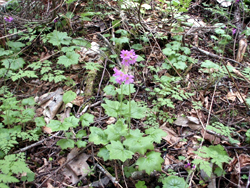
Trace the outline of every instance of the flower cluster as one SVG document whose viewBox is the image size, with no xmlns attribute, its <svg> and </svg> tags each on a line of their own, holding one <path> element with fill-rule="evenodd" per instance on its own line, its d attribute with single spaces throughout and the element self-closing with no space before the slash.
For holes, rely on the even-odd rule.
<svg viewBox="0 0 250 188">
<path fill-rule="evenodd" d="M 122 64 L 126 66 L 129 66 L 131 64 L 135 64 L 136 60 L 138 56 L 139 55 L 136 55 L 133 49 L 129 51 L 127 50 L 122 50 L 120 56 L 122 59 L 121 65 Z"/>
<path fill-rule="evenodd" d="M 232 29 L 232 34 L 234 35 L 236 33 L 237 29 L 235 28 Z"/>
<path fill-rule="evenodd" d="M 136 55 L 133 49 L 129 51 L 127 50 L 122 50 L 121 53 L 120 58 L 121 56 L 122 60 L 121 64 L 127 66 L 128 66 L 135 63 L 138 56 L 139 55 Z M 127 74 L 126 74 L 119 70 L 115 68 L 114 67 L 114 72 L 115 72 L 113 76 L 115 77 L 115 81 L 120 84 L 122 84 L 124 82 L 125 84 L 129 84 L 134 82 L 134 76 Z"/>
<path fill-rule="evenodd" d="M 11 16 L 6 16 L 8 17 L 4 17 L 4 19 L 5 21 L 10 23 L 11 21 L 12 23 L 13 19 Z"/>
<path fill-rule="evenodd" d="M 188 164 L 184 165 L 184 168 L 190 169 L 191 167 L 191 163 L 186 163 Z M 195 165 L 194 166 L 193 164 L 192 169 L 195 169 Z"/>
</svg>

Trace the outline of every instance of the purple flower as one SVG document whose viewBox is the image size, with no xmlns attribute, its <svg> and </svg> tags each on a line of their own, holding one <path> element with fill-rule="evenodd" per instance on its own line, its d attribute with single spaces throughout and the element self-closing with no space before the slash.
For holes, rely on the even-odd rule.
<svg viewBox="0 0 250 188">
<path fill-rule="evenodd" d="M 11 16 L 8 16 L 4 17 L 4 19 L 5 21 L 10 23 L 11 21 L 12 23 L 13 19 Z"/>
<path fill-rule="evenodd" d="M 113 69 L 115 73 L 113 75 L 116 79 L 114 80 L 118 83 L 121 84 L 123 84 L 121 83 L 125 81 L 125 77 L 126 75 L 121 71 L 115 68 Z"/>
<path fill-rule="evenodd" d="M 125 75 L 125 84 L 129 84 L 134 82 L 134 76 L 130 75 Z"/>
<path fill-rule="evenodd" d="M 236 33 L 237 29 L 235 28 L 232 29 L 232 34 L 234 35 Z"/>
<path fill-rule="evenodd" d="M 196 166 L 194 165 L 193 164 L 192 169 L 195 169 Z"/>
<path fill-rule="evenodd" d="M 130 51 L 126 50 L 122 50 L 120 56 L 123 60 L 125 58 L 130 58 Z"/>
<path fill-rule="evenodd" d="M 130 62 L 130 58 L 123 58 L 122 62 L 120 63 L 126 66 L 129 66 Z"/>
<path fill-rule="evenodd" d="M 191 164 L 189 163 L 188 163 L 183 167 L 188 168 L 189 168 Z"/>
<path fill-rule="evenodd" d="M 55 18 L 54 23 L 58 22 L 58 19 L 56 19 Z"/>
<path fill-rule="evenodd" d="M 130 64 L 135 64 L 136 61 L 138 57 L 138 55 L 134 55 L 131 57 Z"/>
<path fill-rule="evenodd" d="M 237 3 L 239 3 L 239 0 L 234 1 Z"/>
</svg>

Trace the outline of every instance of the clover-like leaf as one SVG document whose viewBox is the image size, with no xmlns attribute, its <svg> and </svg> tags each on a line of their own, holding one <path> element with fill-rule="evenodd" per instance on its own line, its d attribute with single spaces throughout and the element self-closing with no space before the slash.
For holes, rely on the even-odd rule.
<svg viewBox="0 0 250 188">
<path fill-rule="evenodd" d="M 118 117 L 120 107 L 120 103 L 117 101 L 105 100 L 105 103 L 107 104 L 101 104 L 101 106 L 105 109 L 105 113 L 109 116 L 114 117 Z"/>
<path fill-rule="evenodd" d="M 152 151 L 148 153 L 147 152 L 146 157 L 141 157 L 137 160 L 136 164 L 138 165 L 140 171 L 143 170 L 145 170 L 146 173 L 149 174 L 155 170 L 156 170 L 160 171 L 161 169 L 161 163 L 164 162 L 164 161 L 160 155 L 161 155 L 161 154 L 157 152 Z"/>
<path fill-rule="evenodd" d="M 163 188 L 187 188 L 189 187 L 185 180 L 184 179 L 177 176 L 169 176 L 166 178 L 164 178 L 163 182 L 162 180 L 163 186 Z"/>
<path fill-rule="evenodd" d="M 58 59 L 58 62 L 56 63 L 64 65 L 65 67 L 69 67 L 71 65 L 77 64 L 78 62 L 78 58 L 79 60 L 80 55 L 74 52 L 67 52 L 66 55 L 62 56 L 61 55 Z"/>
<path fill-rule="evenodd" d="M 110 156 L 110 159 L 118 159 L 122 161 L 123 162 L 128 159 L 132 159 L 132 157 L 134 153 L 132 151 L 125 149 L 121 142 L 119 141 L 111 141 L 111 144 L 110 144 L 105 147 L 109 150 L 110 154 L 109 152 Z"/>
<path fill-rule="evenodd" d="M 117 91 L 116 91 L 114 86 L 112 85 L 108 85 L 102 90 L 107 94 L 105 95 L 110 95 L 115 96 L 117 93 Z"/>
<path fill-rule="evenodd" d="M 78 148 L 82 148 L 86 147 L 87 143 L 86 141 L 78 140 L 76 143 L 76 144 Z"/>
<path fill-rule="evenodd" d="M 91 134 L 89 136 L 89 142 L 92 142 L 97 145 L 101 144 L 105 145 L 109 143 L 108 139 L 107 141 L 107 136 L 104 131 L 100 128 L 94 127 L 90 127 L 90 130 Z"/>
<path fill-rule="evenodd" d="M 149 137 L 141 137 L 137 139 L 129 138 L 124 141 L 124 145 L 128 147 L 130 151 L 134 152 L 135 153 L 137 152 L 144 155 L 145 154 L 147 150 L 153 150 L 154 148 L 153 142 L 151 138 Z"/>
<path fill-rule="evenodd" d="M 66 118 L 65 118 L 62 124 L 62 128 L 63 126 L 67 131 L 68 129 L 66 128 L 74 127 L 74 128 L 78 126 L 79 119 L 73 116 L 71 116 Z"/>
</svg>

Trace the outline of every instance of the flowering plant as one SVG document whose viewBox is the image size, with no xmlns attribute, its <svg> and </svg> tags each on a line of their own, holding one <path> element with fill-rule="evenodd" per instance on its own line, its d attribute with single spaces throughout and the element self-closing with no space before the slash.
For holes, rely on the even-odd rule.
<svg viewBox="0 0 250 188">
<path fill-rule="evenodd" d="M 13 19 L 11 16 L 8 16 L 4 17 L 4 19 L 5 21 L 10 23 L 11 21 L 12 23 Z"/>
</svg>

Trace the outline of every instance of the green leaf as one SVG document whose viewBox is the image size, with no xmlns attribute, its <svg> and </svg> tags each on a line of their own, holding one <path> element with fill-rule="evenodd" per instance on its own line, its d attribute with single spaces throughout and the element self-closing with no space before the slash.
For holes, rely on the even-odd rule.
<svg viewBox="0 0 250 188">
<path fill-rule="evenodd" d="M 143 48 L 144 47 L 140 44 L 135 44 L 130 47 L 133 49 L 138 50 L 142 50 Z"/>
<path fill-rule="evenodd" d="M 164 161 L 160 155 L 161 155 L 161 154 L 157 152 L 152 151 L 148 153 L 147 153 L 145 157 L 141 157 L 137 160 L 136 165 L 138 165 L 140 171 L 145 170 L 146 173 L 149 174 L 155 170 L 160 171 L 161 171 L 161 163 L 164 162 Z"/>
<path fill-rule="evenodd" d="M 76 138 L 80 138 L 80 139 L 85 136 L 87 135 L 86 130 L 81 130 L 77 132 L 76 137 Z"/>
<path fill-rule="evenodd" d="M 66 104 L 73 101 L 76 97 L 78 95 L 76 93 L 70 90 L 71 91 L 67 91 L 67 92 L 63 94 L 63 102 Z"/>
<path fill-rule="evenodd" d="M 117 93 L 117 91 L 116 91 L 114 86 L 112 85 L 109 85 L 105 86 L 106 87 L 102 90 L 107 94 L 105 95 L 110 95 L 115 96 Z"/>
<path fill-rule="evenodd" d="M 178 69 L 183 70 L 187 67 L 186 63 L 182 61 L 178 61 L 177 63 L 174 63 L 174 66 Z"/>
<path fill-rule="evenodd" d="M 202 62 L 201 67 L 203 67 L 209 69 L 213 68 L 214 69 L 220 69 L 220 66 L 216 64 L 209 60 L 204 60 L 206 61 Z"/>
<path fill-rule="evenodd" d="M 112 38 L 109 40 L 113 41 L 118 44 L 129 43 L 129 38 L 125 37 L 122 37 L 118 38 Z"/>
<path fill-rule="evenodd" d="M 84 113 L 86 114 L 83 114 L 80 118 L 81 123 L 83 127 L 88 126 L 92 123 L 94 122 L 94 115 L 88 113 Z"/>
<path fill-rule="evenodd" d="M 9 41 L 5 43 L 10 47 L 12 51 L 17 52 L 21 51 L 21 48 L 25 46 L 25 44 L 21 42 L 17 42 Z"/>
<path fill-rule="evenodd" d="M 22 100 L 22 105 L 33 106 L 35 105 L 35 102 L 34 97 L 30 97 Z"/>
<path fill-rule="evenodd" d="M 109 150 L 110 154 L 110 159 L 118 159 L 122 161 L 123 162 L 127 160 L 128 159 L 132 159 L 132 157 L 134 153 L 132 151 L 126 150 L 120 141 L 111 141 L 111 144 L 110 144 L 105 147 Z"/>
<path fill-rule="evenodd" d="M 14 52 L 11 50 L 4 50 L 4 48 L 0 48 L 0 56 L 5 56 L 6 54 L 6 56 L 11 54 Z"/>
<path fill-rule="evenodd" d="M 62 32 L 55 30 L 53 32 L 48 34 L 47 37 L 49 38 L 48 42 L 52 43 L 55 46 L 59 46 L 63 44 L 65 45 L 69 45 L 71 42 L 71 37 L 68 37 L 67 33 L 66 32 Z"/>
<path fill-rule="evenodd" d="M 91 134 L 89 136 L 89 142 L 92 142 L 97 145 L 101 144 L 105 145 L 109 143 L 108 139 L 107 141 L 107 136 L 104 131 L 100 128 L 94 127 L 90 127 L 90 130 Z"/>
<path fill-rule="evenodd" d="M 46 125 L 45 121 L 43 117 L 37 117 L 36 116 L 35 121 L 37 127 L 41 127 Z"/>
<path fill-rule="evenodd" d="M 141 56 L 139 54 L 136 60 L 138 62 L 144 61 L 145 59 Z"/>
<path fill-rule="evenodd" d="M 153 150 L 154 148 L 153 142 L 152 142 L 151 138 L 147 137 L 141 137 L 135 140 L 136 139 L 133 139 L 129 138 L 124 141 L 124 145 L 128 146 L 129 150 L 135 153 L 137 152 L 143 155 L 145 154 L 147 150 Z"/>
<path fill-rule="evenodd" d="M 130 90 L 131 94 L 136 92 L 134 85 L 135 84 L 125 84 L 127 85 L 123 85 L 123 95 L 129 95 L 129 88 L 130 86 Z M 119 88 L 116 90 L 118 94 L 121 94 L 121 88 Z"/>
<path fill-rule="evenodd" d="M 73 148 L 74 148 L 74 146 L 75 142 L 73 140 L 69 139 L 62 139 L 58 141 L 56 145 L 60 146 L 62 149 Z"/>
<path fill-rule="evenodd" d="M 188 188 L 189 186 L 184 179 L 185 178 L 181 178 L 177 176 L 169 176 L 166 178 L 164 178 L 163 182 L 162 180 L 163 186 L 163 188 Z"/>
<path fill-rule="evenodd" d="M 109 116 L 114 117 L 118 117 L 119 114 L 120 104 L 118 101 L 105 100 L 106 104 L 101 104 L 101 106 L 105 109 L 105 113 Z"/>
<path fill-rule="evenodd" d="M 25 65 L 25 60 L 24 62 L 23 58 L 19 58 L 15 59 L 5 59 L 1 61 L 3 62 L 2 65 L 4 65 L 6 69 L 10 69 L 9 68 L 13 70 L 17 70 L 23 68 L 24 63 Z"/>
<path fill-rule="evenodd" d="M 171 48 L 164 48 L 162 51 L 164 55 L 169 56 L 173 54 L 175 54 L 175 50 L 174 52 Z"/>
<path fill-rule="evenodd" d="M 212 171 L 212 167 L 210 166 L 210 162 L 206 161 L 202 159 L 195 159 L 191 162 L 197 166 L 199 166 L 200 170 L 202 170 L 210 177 L 211 177 Z"/>
<path fill-rule="evenodd" d="M 56 63 L 64 65 L 66 68 L 70 66 L 71 65 L 78 64 L 78 60 L 80 56 L 78 53 L 74 52 L 67 52 L 66 55 L 62 56 L 61 55 L 58 59 L 58 62 Z"/>
<path fill-rule="evenodd" d="M 97 63 L 89 62 L 85 64 L 84 68 L 86 68 L 88 70 L 95 70 L 99 71 L 101 67 L 102 69 L 103 67 L 103 66 Z"/>
<path fill-rule="evenodd" d="M 62 47 L 61 51 L 66 53 L 67 52 L 71 52 L 75 50 L 75 49 L 80 50 L 80 47 L 76 46 L 70 46 L 68 47 Z"/>
<path fill-rule="evenodd" d="M 164 130 L 158 128 L 158 129 L 152 127 L 145 130 L 146 135 L 147 134 L 149 134 L 149 136 L 152 140 L 153 142 L 160 143 L 162 139 L 163 136 L 164 138 L 167 134 L 167 133 L 163 131 Z"/>
<path fill-rule="evenodd" d="M 79 124 L 78 123 L 80 120 L 77 118 L 73 116 L 72 116 L 65 118 L 61 126 L 62 127 L 64 127 L 63 131 L 64 130 L 68 130 L 68 128 L 72 127 L 76 128 Z"/>
<path fill-rule="evenodd" d="M 135 184 L 136 188 L 147 188 L 146 184 L 145 186 L 145 181 L 139 181 Z"/>
<path fill-rule="evenodd" d="M 72 42 L 76 45 L 84 47 L 89 48 L 91 47 L 91 43 L 86 40 L 82 38 L 76 38 L 78 39 L 73 39 Z"/>
<path fill-rule="evenodd" d="M 144 118 L 147 111 L 147 108 L 145 107 L 140 107 L 137 102 L 136 103 L 133 99 L 131 102 L 131 108 L 132 106 L 131 111 L 131 118 L 139 119 Z M 129 103 L 127 105 L 129 108 Z"/>
<path fill-rule="evenodd" d="M 107 129 L 104 131 L 108 136 L 108 140 L 120 140 L 120 137 L 123 136 L 127 135 L 128 130 L 127 126 L 128 127 L 124 122 L 124 120 L 120 119 L 115 123 L 117 124 L 114 124 L 108 125 Z"/>
<path fill-rule="evenodd" d="M 186 47 L 181 47 L 180 49 L 185 53 L 183 54 L 189 55 L 191 52 L 190 48 Z"/>
<path fill-rule="evenodd" d="M 77 147 L 80 148 L 85 148 L 87 144 L 87 142 L 85 141 L 78 140 L 76 143 Z"/>
<path fill-rule="evenodd" d="M 52 132 L 62 130 L 68 130 L 68 128 L 64 129 L 61 127 L 61 122 L 57 120 L 50 120 L 49 125 L 48 123 L 47 127 L 51 128 Z"/>
<path fill-rule="evenodd" d="M 105 147 L 103 148 L 101 148 L 98 153 L 97 155 L 98 157 L 102 157 L 104 160 L 105 161 L 109 160 L 109 150 Z"/>
</svg>

